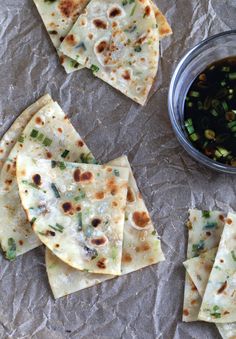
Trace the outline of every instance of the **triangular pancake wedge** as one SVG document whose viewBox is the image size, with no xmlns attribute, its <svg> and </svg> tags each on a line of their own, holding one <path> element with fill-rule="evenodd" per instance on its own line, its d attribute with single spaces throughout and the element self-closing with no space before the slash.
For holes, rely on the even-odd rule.
<svg viewBox="0 0 236 339">
<path fill-rule="evenodd" d="M 200 320 L 217 323 L 228 323 L 236 321 L 236 214 L 229 213 L 226 219 L 224 228 L 215 260 L 204 295 L 199 315 Z"/>
<path fill-rule="evenodd" d="M 26 252 L 42 244 L 35 235 L 22 207 L 19 196 L 16 175 L 16 158 L 18 154 L 24 154 L 34 157 L 52 159 L 59 161 L 63 170 L 65 160 L 79 162 L 95 162 L 94 158 L 91 153 L 57 103 L 50 103 L 37 112 L 26 126 L 5 162 L 1 172 L 0 181 L 0 239 L 2 248 L 5 253 L 7 258 L 12 260 L 17 256 Z"/>
<path fill-rule="evenodd" d="M 70 73 L 76 70 L 83 68 L 79 63 L 75 61 L 70 58 L 63 55 L 58 49 L 61 43 L 70 30 L 80 14 L 86 6 L 89 0 L 33 0 L 42 19 L 51 40 L 59 55 L 61 64 L 64 66 L 66 72 Z"/>
<path fill-rule="evenodd" d="M 156 231 L 152 223 L 146 207 L 138 189 L 127 157 L 123 156 L 108 163 L 109 165 L 116 166 L 128 167 L 130 171 L 128 189 L 128 197 L 125 214 L 126 214 L 124 229 L 123 248 L 122 265 L 121 270 L 123 275 L 162 261 L 165 259 L 161 249 L 161 244 Z M 76 292 L 88 287 L 96 285 L 106 280 L 114 278 L 114 276 L 93 274 L 76 270 L 67 265 L 56 257 L 54 254 L 47 249 L 46 252 L 46 266 L 50 285 L 52 289 L 55 298 L 59 298 L 68 294 Z M 133 218 L 138 212 L 141 218 L 138 226 L 134 223 Z"/>
<path fill-rule="evenodd" d="M 99 0 L 91 0 L 82 16 L 81 14 L 72 29 L 64 40 L 60 47 L 60 51 L 93 71 L 94 75 L 100 78 L 132 99 L 142 105 L 146 102 L 147 98 L 157 72 L 159 55 L 159 35 L 154 11 L 150 1 L 146 0 L 141 1 L 137 0 L 131 1 Z"/>
<path fill-rule="evenodd" d="M 217 250 L 217 247 L 204 253 L 197 257 L 195 257 L 184 262 L 184 265 L 186 268 L 190 277 L 194 283 L 201 297 L 203 297 L 209 278 L 214 262 Z M 223 339 L 236 339 L 236 323 L 226 323 L 224 324 L 216 324 L 217 328 L 219 331 Z"/>
<path fill-rule="evenodd" d="M 7 158 L 12 148 L 13 148 L 25 127 L 26 125 L 35 113 L 41 109 L 41 108 L 49 103 L 52 103 L 53 101 L 50 96 L 51 95 L 46 94 L 31 105 L 22 112 L 16 119 L 3 136 L 0 142 L 0 169 L 1 171 L 3 165 Z"/>
<path fill-rule="evenodd" d="M 37 159 L 18 155 L 17 162 L 17 178 L 21 200 L 24 208 L 35 232 L 42 242 L 62 260 L 72 267 L 94 273 L 121 275 L 121 264 L 124 220 L 129 172 L 127 168 L 100 165 L 69 163 L 65 162 L 65 169 L 61 169 L 59 164 L 49 160 Z"/>
<path fill-rule="evenodd" d="M 202 211 L 195 209 L 189 209 L 189 218 L 187 224 L 189 235 L 187 253 L 187 259 L 199 256 L 200 254 L 205 252 L 213 248 L 218 246 L 223 229 L 224 225 L 224 214 L 219 211 Z M 184 294 L 183 317 L 183 321 L 187 322 L 192 321 L 197 321 L 200 308 L 201 304 L 201 298 L 199 293 L 197 289 L 187 271 L 186 276 Z"/>
</svg>

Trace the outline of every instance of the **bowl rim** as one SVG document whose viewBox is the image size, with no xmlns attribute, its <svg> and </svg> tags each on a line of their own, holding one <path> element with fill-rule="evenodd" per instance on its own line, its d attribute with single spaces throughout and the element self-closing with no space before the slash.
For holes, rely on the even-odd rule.
<svg viewBox="0 0 236 339">
<path fill-rule="evenodd" d="M 180 60 L 172 76 L 169 88 L 168 99 L 168 111 L 170 120 L 175 134 L 177 138 L 180 143 L 190 156 L 192 156 L 194 159 L 210 168 L 218 171 L 227 173 L 236 174 L 236 168 L 229 165 L 225 165 L 218 162 L 208 157 L 195 148 L 191 143 L 186 137 L 176 118 L 176 116 L 174 112 L 173 101 L 174 94 L 177 82 L 178 82 L 178 76 L 182 73 L 182 69 L 184 68 L 185 64 L 191 62 L 195 58 L 198 53 L 199 49 L 205 46 L 210 42 L 217 39 L 225 36 L 236 35 L 236 29 L 228 30 L 211 36 L 205 39 L 190 49 Z"/>
</svg>

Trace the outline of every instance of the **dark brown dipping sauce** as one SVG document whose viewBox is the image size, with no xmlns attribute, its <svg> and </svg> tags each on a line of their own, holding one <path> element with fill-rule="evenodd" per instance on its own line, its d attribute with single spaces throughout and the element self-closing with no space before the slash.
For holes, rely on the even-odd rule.
<svg viewBox="0 0 236 339">
<path fill-rule="evenodd" d="M 236 56 L 220 60 L 210 65 L 200 74 L 199 74 L 190 87 L 185 100 L 184 117 L 185 130 L 194 147 L 210 158 L 221 163 L 236 167 Z"/>
</svg>

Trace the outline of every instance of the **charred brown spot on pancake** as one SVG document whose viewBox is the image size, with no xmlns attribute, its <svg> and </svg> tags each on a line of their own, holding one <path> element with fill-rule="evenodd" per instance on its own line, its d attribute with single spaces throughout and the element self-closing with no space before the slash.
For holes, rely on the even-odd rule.
<svg viewBox="0 0 236 339">
<path fill-rule="evenodd" d="M 79 211 L 77 212 L 81 211 L 81 206 L 79 205 L 76 206 L 76 211 Z"/>
<path fill-rule="evenodd" d="M 161 34 L 159 35 L 163 35 L 171 32 L 170 31 L 168 28 L 165 28 L 161 27 L 159 33 Z"/>
<path fill-rule="evenodd" d="M 106 268 L 105 261 L 106 263 L 106 259 L 105 258 L 101 258 L 97 263 L 97 266 L 101 269 L 105 269 Z"/>
<path fill-rule="evenodd" d="M 62 65 L 65 61 L 65 56 L 61 55 L 59 59 L 59 60 Z"/>
<path fill-rule="evenodd" d="M 95 26 L 95 27 L 103 29 L 106 29 L 107 27 L 107 23 L 104 21 L 100 19 L 95 19 L 94 18 L 93 23 Z"/>
<path fill-rule="evenodd" d="M 82 140 L 78 140 L 77 144 L 79 147 L 83 147 L 84 146 L 84 142 Z"/>
<path fill-rule="evenodd" d="M 66 214 L 67 213 L 70 212 L 72 209 L 73 208 L 71 203 L 70 202 L 66 202 L 62 204 L 62 208 Z"/>
<path fill-rule="evenodd" d="M 49 236 L 54 236 L 57 234 L 53 231 L 49 230 L 47 230 L 45 234 L 46 236 L 51 235 Z"/>
<path fill-rule="evenodd" d="M 144 12 L 145 10 L 145 16 L 149 16 L 151 12 L 151 7 L 150 6 L 146 6 Z"/>
<path fill-rule="evenodd" d="M 108 45 L 106 41 L 101 41 L 96 47 L 96 49 L 97 53 L 101 53 L 104 52 L 104 51 L 107 47 Z"/>
<path fill-rule="evenodd" d="M 84 181 L 92 181 L 93 175 L 91 172 L 87 171 L 83 173 L 82 172 L 81 179 L 79 180 Z"/>
<path fill-rule="evenodd" d="M 36 124 L 41 124 L 42 123 L 42 119 L 40 117 L 36 117 L 35 120 Z"/>
<path fill-rule="evenodd" d="M 224 263 L 224 260 L 222 259 L 219 260 L 221 261 L 219 262 Z"/>
<path fill-rule="evenodd" d="M 143 228 L 147 226 L 150 221 L 150 219 L 147 213 L 148 212 L 139 212 L 137 211 L 133 213 L 133 220 L 135 224 L 139 227 Z"/>
<path fill-rule="evenodd" d="M 143 36 L 136 40 L 136 44 L 140 45 L 141 44 L 146 40 L 147 36 L 145 36 L 147 35 Z"/>
<path fill-rule="evenodd" d="M 224 216 L 223 215 L 219 215 L 219 219 L 223 222 L 224 222 Z"/>
<path fill-rule="evenodd" d="M 150 250 L 150 245 L 146 242 L 144 242 L 144 243 L 139 246 L 138 246 L 135 248 L 136 252 L 139 252 L 137 253 L 141 252 L 145 252 L 149 250 Z"/>
<path fill-rule="evenodd" d="M 195 285 L 193 284 L 191 288 L 192 291 L 196 291 L 197 289 Z"/>
<path fill-rule="evenodd" d="M 60 246 L 60 244 L 55 244 L 55 248 L 59 248 Z"/>
<path fill-rule="evenodd" d="M 61 133 L 63 132 L 62 128 L 58 128 L 58 132 Z"/>
<path fill-rule="evenodd" d="M 132 261 L 132 257 L 128 252 L 124 252 L 122 256 L 122 262 L 125 263 L 130 263 Z"/>
<path fill-rule="evenodd" d="M 93 34 L 91 32 L 88 36 L 91 41 L 93 38 Z"/>
<path fill-rule="evenodd" d="M 104 198 L 104 192 L 100 191 L 101 192 L 96 192 L 95 197 L 96 199 L 100 200 Z"/>
<path fill-rule="evenodd" d="M 107 172 L 110 172 L 108 173 L 112 172 L 112 168 L 110 167 L 108 167 L 107 170 Z"/>
<path fill-rule="evenodd" d="M 206 263 L 204 266 L 205 271 L 210 272 L 211 272 L 212 268 L 212 265 L 210 263 Z"/>
<path fill-rule="evenodd" d="M 7 170 L 6 168 L 7 172 L 11 169 L 11 165 L 9 163 L 7 166 Z"/>
<path fill-rule="evenodd" d="M 207 236 L 211 236 L 211 232 L 207 231 L 206 234 Z"/>
<path fill-rule="evenodd" d="M 128 186 L 127 197 L 127 201 L 130 202 L 134 202 L 134 199 L 135 201 L 134 195 L 131 188 Z"/>
<path fill-rule="evenodd" d="M 110 11 L 109 16 L 110 18 L 114 18 L 114 17 L 122 15 L 121 14 L 121 12 L 120 8 L 116 7 L 113 7 Z"/>
<path fill-rule="evenodd" d="M 94 228 L 95 226 L 95 228 L 99 225 L 100 225 L 102 221 L 100 221 L 102 220 L 98 218 L 94 218 L 91 223 Z"/>
<path fill-rule="evenodd" d="M 142 195 L 139 191 L 138 195 L 139 199 L 142 199 Z"/>
<path fill-rule="evenodd" d="M 113 22 L 112 25 L 113 28 L 117 27 L 118 23 L 117 25 L 117 22 Z"/>
<path fill-rule="evenodd" d="M 0 153 L 3 153 L 3 149 L 0 149 Z"/>
<path fill-rule="evenodd" d="M 51 152 L 47 152 L 46 155 L 48 159 L 51 159 L 52 157 L 52 153 Z"/>
<path fill-rule="evenodd" d="M 74 180 L 77 182 L 81 181 L 80 180 L 81 173 L 80 169 L 76 169 L 74 172 L 74 176 L 73 174 L 74 178 Z"/>
<path fill-rule="evenodd" d="M 129 71 L 127 70 L 126 69 L 122 75 L 123 78 L 128 81 L 129 80 L 131 79 L 131 76 Z"/>
<path fill-rule="evenodd" d="M 108 191 L 112 194 L 110 195 L 116 195 L 118 192 L 118 187 L 116 183 L 114 178 L 110 178 L 109 180 L 108 178 L 107 187 Z"/>
<path fill-rule="evenodd" d="M 119 204 L 115 201 L 113 201 L 112 204 L 113 207 L 117 207 L 118 205 Z"/>
<path fill-rule="evenodd" d="M 40 186 L 41 184 L 41 176 L 39 174 L 35 174 L 32 178 L 35 185 Z"/>
<path fill-rule="evenodd" d="M 156 258 L 150 257 L 148 260 L 150 264 L 151 264 L 155 263 L 155 259 Z"/>
<path fill-rule="evenodd" d="M 65 38 L 66 37 L 61 36 L 59 40 L 61 41 L 59 42 L 63 42 Z"/>
<path fill-rule="evenodd" d="M 196 305 L 194 304 L 198 303 L 198 301 L 194 299 L 191 301 L 191 305 Z"/>
<path fill-rule="evenodd" d="M 100 246 L 105 244 L 107 240 L 106 239 L 105 237 L 99 237 L 101 238 L 96 238 L 91 240 L 91 242 L 93 245 Z"/>
<path fill-rule="evenodd" d="M 73 18 L 76 14 L 77 9 L 78 11 L 78 1 L 72 0 L 61 0 L 58 7 L 62 15 L 63 16 L 69 18 Z"/>
<path fill-rule="evenodd" d="M 69 34 L 65 39 L 69 45 L 70 45 L 74 46 L 76 43 L 75 38 L 73 34 Z"/>
<path fill-rule="evenodd" d="M 226 315 L 231 313 L 228 311 L 224 311 L 223 314 Z M 231 337 L 231 339 L 236 339 L 236 337 Z"/>
<path fill-rule="evenodd" d="M 5 184 L 7 185 L 11 185 L 12 184 L 12 180 L 7 180 L 9 179 L 5 180 Z"/>
<path fill-rule="evenodd" d="M 189 311 L 186 309 L 183 310 L 183 315 L 186 316 L 190 315 L 189 314 Z"/>
<path fill-rule="evenodd" d="M 222 286 L 218 289 L 217 294 L 219 294 L 223 293 L 224 289 L 225 290 L 227 286 L 227 281 L 225 281 Z"/>
<path fill-rule="evenodd" d="M 19 245 L 23 246 L 21 245 L 23 245 L 23 241 L 21 240 L 19 240 Z"/>
<path fill-rule="evenodd" d="M 231 225 L 232 223 L 232 219 L 228 218 L 227 217 L 226 222 L 227 224 Z"/>
</svg>

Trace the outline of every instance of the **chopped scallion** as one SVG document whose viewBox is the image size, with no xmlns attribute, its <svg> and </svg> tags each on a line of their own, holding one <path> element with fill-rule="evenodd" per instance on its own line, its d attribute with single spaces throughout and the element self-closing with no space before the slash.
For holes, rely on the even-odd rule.
<svg viewBox="0 0 236 339">
<path fill-rule="evenodd" d="M 30 137 L 35 138 L 37 137 L 39 132 L 37 130 L 33 129 L 31 132 Z"/>
<path fill-rule="evenodd" d="M 47 137 L 45 137 L 45 139 L 43 141 L 43 145 L 46 146 L 50 146 L 52 144 L 52 140 Z"/>
<path fill-rule="evenodd" d="M 51 183 L 51 187 L 54 193 L 56 198 L 60 198 L 60 194 L 55 184 L 53 183 Z"/>
<path fill-rule="evenodd" d="M 61 155 L 62 158 L 66 158 L 70 152 L 69 150 L 64 150 L 64 151 Z"/>
<path fill-rule="evenodd" d="M 56 231 L 61 232 L 59 233 L 63 233 L 64 227 L 61 225 L 57 223 L 56 224 L 55 226 L 49 225 L 49 227 Z"/>
</svg>

